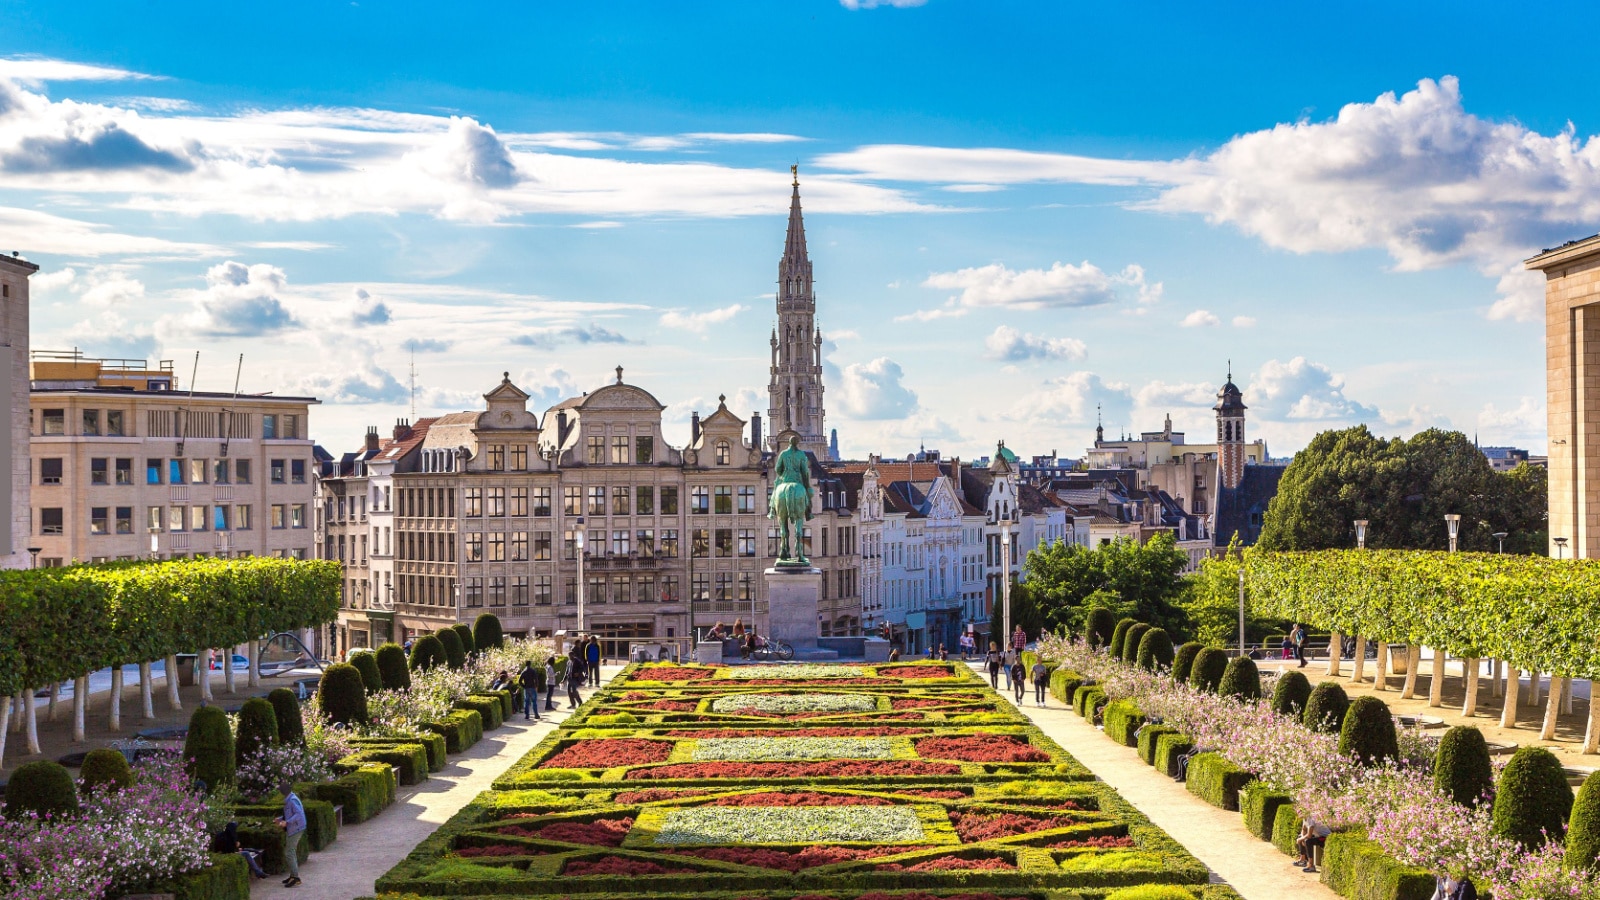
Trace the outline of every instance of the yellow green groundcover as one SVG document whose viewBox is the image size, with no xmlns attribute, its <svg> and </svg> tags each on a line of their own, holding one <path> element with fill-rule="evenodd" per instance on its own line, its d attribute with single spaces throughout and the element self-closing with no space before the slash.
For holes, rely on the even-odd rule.
<svg viewBox="0 0 1600 900">
<path fill-rule="evenodd" d="M 806 664 L 725 667 L 632 665 L 375 884 L 380 896 L 421 900 L 463 897 L 687 898 L 813 900 L 1232 900 L 1232 891 L 1208 885 L 1206 868 L 1004 702 L 967 667 L 942 662 L 886 666 Z"/>
</svg>

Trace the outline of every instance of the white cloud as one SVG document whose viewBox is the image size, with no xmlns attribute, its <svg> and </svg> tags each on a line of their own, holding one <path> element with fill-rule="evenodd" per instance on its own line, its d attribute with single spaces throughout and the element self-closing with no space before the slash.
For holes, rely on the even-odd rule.
<svg viewBox="0 0 1600 900">
<path fill-rule="evenodd" d="M 1546 278 L 1542 272 L 1528 271 L 1519 263 L 1514 263 L 1498 279 L 1497 290 L 1501 297 L 1491 305 L 1487 315 L 1491 320 L 1510 319 L 1520 322 L 1542 322 L 1545 315 L 1545 300 Z"/>
<path fill-rule="evenodd" d="M 155 358 L 160 347 L 160 342 L 147 326 L 130 321 L 115 311 L 107 311 L 77 323 L 67 330 L 63 336 L 66 343 L 82 349 L 88 355 L 97 355 L 114 358 L 141 359 Z"/>
<path fill-rule="evenodd" d="M 838 0 L 845 9 L 851 10 L 872 9 L 881 7 L 904 8 L 918 7 L 925 4 L 928 0 Z"/>
<path fill-rule="evenodd" d="M 399 404 L 409 402 L 410 389 L 376 361 L 378 346 L 370 341 L 352 341 L 346 336 L 329 335 L 318 337 L 321 363 L 315 372 L 304 374 L 295 380 L 293 390 L 305 395 L 313 396 L 327 404 Z M 354 366 L 340 370 L 341 366 L 352 361 Z"/>
<path fill-rule="evenodd" d="M 372 295 L 363 288 L 355 288 L 348 311 L 349 315 L 348 320 L 349 324 L 356 327 L 388 324 L 392 317 L 392 313 L 388 305 L 382 300 Z"/>
<path fill-rule="evenodd" d="M 887 419 L 906 415 L 918 407 L 917 394 L 902 383 L 903 371 L 900 365 L 887 357 L 880 357 L 869 362 L 851 364 L 842 369 L 838 387 L 839 407 L 846 415 L 861 419 Z"/>
<path fill-rule="evenodd" d="M 581 391 L 570 373 L 557 365 L 550 365 L 542 369 L 524 369 L 514 382 L 520 389 L 529 394 L 528 409 L 542 414 L 546 410 L 565 399 L 579 395 Z M 542 423 L 547 428 L 554 428 L 554 420 Z"/>
<path fill-rule="evenodd" d="M 1036 390 L 1024 394 L 1016 405 L 1014 414 L 1023 420 L 1063 421 L 1082 424 L 1095 422 L 1097 411 L 1110 428 L 1129 423 L 1133 407 L 1133 393 L 1127 384 L 1105 381 L 1097 374 L 1085 370 L 1045 380 Z"/>
<path fill-rule="evenodd" d="M 43 58 L 9 58 L 0 60 L 0 78 L 31 83 L 73 81 L 92 81 L 147 80 L 158 77 L 121 68 Z"/>
<path fill-rule="evenodd" d="M 401 349 L 411 353 L 441 353 L 446 352 L 453 346 L 453 342 L 447 340 L 410 338 L 402 342 Z"/>
<path fill-rule="evenodd" d="M 1537 439 L 1541 441 L 1546 437 L 1548 423 L 1546 406 L 1542 398 L 1523 396 L 1515 408 L 1502 410 L 1493 403 L 1487 403 L 1478 414 L 1476 421 L 1485 444 L 1497 444 L 1508 439 Z"/>
<path fill-rule="evenodd" d="M 942 190 L 958 193 L 987 193 L 1005 190 L 1004 186 L 989 184 L 950 184 L 942 187 Z"/>
<path fill-rule="evenodd" d="M 1246 402 L 1254 412 L 1267 419 L 1314 421 L 1356 421 L 1376 419 L 1379 415 L 1376 407 L 1360 403 L 1344 396 L 1344 379 L 1323 365 L 1298 356 L 1286 362 L 1271 360 L 1264 363 L 1245 391 Z"/>
<path fill-rule="evenodd" d="M 894 317 L 894 322 L 926 322 L 949 318 L 960 318 L 970 313 L 969 309 L 955 306 L 954 298 L 943 307 L 931 309 L 918 310 Z"/>
<path fill-rule="evenodd" d="M 1249 328 L 1253 327 L 1258 323 L 1255 317 L 1240 315 L 1233 317 L 1232 322 L 1233 326 L 1237 328 Z"/>
<path fill-rule="evenodd" d="M 1203 309 L 1198 309 L 1185 316 L 1181 321 L 1181 326 L 1186 328 L 1211 327 L 1219 325 L 1221 320 L 1215 314 Z"/>
<path fill-rule="evenodd" d="M 1032 359 L 1051 360 L 1081 360 L 1086 354 L 1086 346 L 1083 341 L 1073 338 L 1054 338 L 1025 333 L 1013 327 L 1001 325 L 984 340 L 990 358 L 1007 361 L 1020 361 Z"/>
<path fill-rule="evenodd" d="M 923 283 L 923 287 L 961 291 L 952 300 L 966 308 L 995 307 L 1030 310 L 1094 306 L 1112 303 L 1128 291 L 1133 290 L 1141 303 L 1154 302 L 1162 292 L 1162 284 L 1147 284 L 1142 266 L 1130 265 L 1117 274 L 1109 274 L 1087 261 L 1077 266 L 1056 262 L 1048 269 L 1011 270 L 999 263 L 930 275 Z"/>
<path fill-rule="evenodd" d="M 288 282 L 283 269 L 267 264 L 246 265 L 232 260 L 211 267 L 206 273 L 207 289 L 194 293 L 195 310 L 183 318 L 163 320 L 168 330 L 203 337 L 256 337 L 299 327 L 300 323 L 285 306 L 279 296 Z"/>
<path fill-rule="evenodd" d="M 710 326 L 726 322 L 749 307 L 737 303 L 725 307 L 699 312 L 686 312 L 678 310 L 670 310 L 660 317 L 659 322 L 662 326 L 690 331 L 703 334 Z"/>
<path fill-rule="evenodd" d="M 124 234 L 108 231 L 106 226 L 27 209 L 0 206 L 0 248 L 26 250 L 30 253 L 85 257 L 120 256 L 149 256 L 214 257 L 224 255 L 221 248 L 207 244 L 172 241 L 154 237 Z"/>
<path fill-rule="evenodd" d="M 535 327 L 509 339 L 510 344 L 549 350 L 561 344 L 626 344 L 631 342 L 619 332 L 592 323 L 587 326 L 566 325 Z"/>
</svg>

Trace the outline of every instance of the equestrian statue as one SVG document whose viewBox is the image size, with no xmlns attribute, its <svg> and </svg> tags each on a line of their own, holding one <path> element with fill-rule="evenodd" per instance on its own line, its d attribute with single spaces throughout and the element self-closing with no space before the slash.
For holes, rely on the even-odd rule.
<svg viewBox="0 0 1600 900">
<path fill-rule="evenodd" d="M 805 557 L 803 537 L 805 522 L 812 518 L 812 504 L 815 493 L 810 481 L 810 459 L 799 448 L 799 437 L 791 435 L 786 449 L 777 456 L 775 463 L 775 481 L 769 503 L 768 518 L 778 520 L 781 534 L 780 553 L 775 565 L 781 568 L 810 567 L 810 561 Z"/>
</svg>

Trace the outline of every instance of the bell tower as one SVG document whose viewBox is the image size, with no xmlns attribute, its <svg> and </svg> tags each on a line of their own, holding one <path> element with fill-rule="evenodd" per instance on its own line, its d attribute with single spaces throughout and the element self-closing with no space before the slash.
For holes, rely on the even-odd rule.
<svg viewBox="0 0 1600 900">
<path fill-rule="evenodd" d="M 1218 402 L 1216 406 L 1218 455 L 1218 483 L 1221 488 L 1232 489 L 1237 488 L 1242 480 L 1245 461 L 1245 413 L 1247 408 L 1242 401 L 1242 393 L 1231 380 L 1231 364 L 1230 360 L 1227 381 L 1218 393 Z"/>
<path fill-rule="evenodd" d="M 813 290 L 812 265 L 807 253 L 796 166 L 792 166 L 792 195 L 784 253 L 780 260 L 776 300 L 777 324 L 771 335 L 771 363 L 769 389 L 770 451 L 783 450 L 789 431 L 800 437 L 800 449 L 811 452 L 819 459 L 827 458 L 829 443 L 825 427 L 824 390 L 822 379 L 822 336 L 815 322 L 816 305 Z"/>
</svg>

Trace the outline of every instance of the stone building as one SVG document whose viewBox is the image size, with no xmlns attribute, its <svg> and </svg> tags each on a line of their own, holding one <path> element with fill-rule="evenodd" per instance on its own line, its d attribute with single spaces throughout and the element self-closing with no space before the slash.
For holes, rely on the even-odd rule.
<svg viewBox="0 0 1600 900">
<path fill-rule="evenodd" d="M 34 540 L 43 567 L 121 559 L 269 555 L 308 559 L 313 545 L 314 460 L 306 422 L 315 398 L 181 391 L 169 361 L 152 368 L 143 360 L 90 359 L 73 352 L 34 352 L 31 363 L 30 426 L 34 482 L 31 495 Z"/>
<path fill-rule="evenodd" d="M 1546 280 L 1546 348 L 1548 448 L 1548 513 L 1549 555 L 1577 558 L 1600 558 L 1600 433 L 1600 318 L 1600 235 L 1594 235 L 1540 253 L 1525 262 L 1526 268 L 1544 273 Z"/>
<path fill-rule="evenodd" d="M 0 256 L 0 391 L 8 396 L 8 435 L 0 444 L 0 474 L 0 486 L 0 509 L 6 512 L 0 515 L 0 568 L 22 568 L 32 563 L 28 548 L 33 546 L 30 499 L 32 472 L 30 457 L 29 359 L 30 279 L 39 267 L 13 253 L 10 257 Z"/>
</svg>

